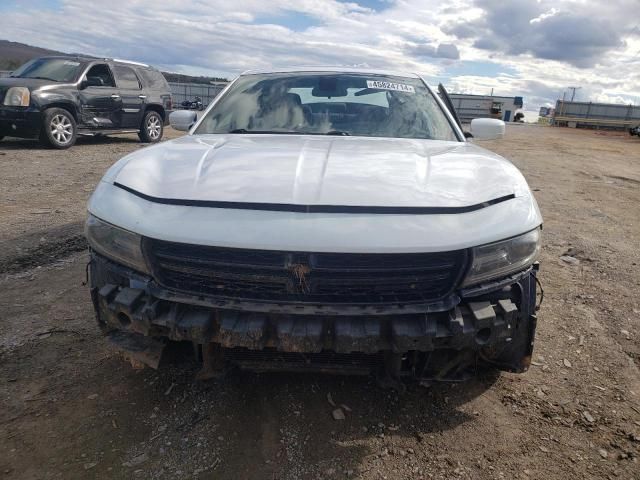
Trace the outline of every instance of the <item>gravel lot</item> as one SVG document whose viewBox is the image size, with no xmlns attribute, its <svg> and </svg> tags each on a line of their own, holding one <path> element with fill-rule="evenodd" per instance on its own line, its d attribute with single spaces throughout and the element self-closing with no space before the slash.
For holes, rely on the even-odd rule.
<svg viewBox="0 0 640 480">
<path fill-rule="evenodd" d="M 640 140 L 622 134 L 514 125 L 501 142 L 485 142 L 485 146 L 511 159 L 522 170 L 535 192 L 545 218 L 541 278 L 545 290 L 532 369 L 524 375 L 493 374 L 462 384 L 438 384 L 430 388 L 414 387 L 401 396 L 378 390 L 370 379 L 299 375 L 236 374 L 220 382 L 194 383 L 195 366 L 187 352 L 177 347 L 170 351 L 160 370 L 134 370 L 109 348 L 95 326 L 85 280 L 86 255 L 80 231 L 87 199 L 103 172 L 122 155 L 141 147 L 136 137 L 82 140 L 69 151 L 46 150 L 29 141 L 5 139 L 0 144 L 0 478 L 41 479 L 46 478 L 359 479 L 531 479 L 640 479 L 640 230 Z M 346 420 L 334 421 L 328 394 L 335 403 L 347 405 Z M 167 137 L 179 136 L 169 129 Z"/>
</svg>

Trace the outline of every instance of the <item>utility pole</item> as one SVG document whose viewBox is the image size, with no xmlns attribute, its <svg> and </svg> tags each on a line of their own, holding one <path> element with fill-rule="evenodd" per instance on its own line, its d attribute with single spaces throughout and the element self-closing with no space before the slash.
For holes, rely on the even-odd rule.
<svg viewBox="0 0 640 480">
<path fill-rule="evenodd" d="M 571 102 L 573 102 L 574 101 L 575 93 L 577 89 L 581 89 L 583 87 L 576 87 L 570 86 L 567 88 L 572 90 Z"/>
</svg>

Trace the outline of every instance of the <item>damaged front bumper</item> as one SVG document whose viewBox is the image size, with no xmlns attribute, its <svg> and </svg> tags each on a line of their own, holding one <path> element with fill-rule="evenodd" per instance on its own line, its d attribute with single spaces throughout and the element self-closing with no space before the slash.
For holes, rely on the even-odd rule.
<svg viewBox="0 0 640 480">
<path fill-rule="evenodd" d="M 202 348 L 206 371 L 221 367 L 223 358 L 255 370 L 295 370 L 299 368 L 337 373 L 357 373 L 382 366 L 392 377 L 409 373 L 415 376 L 444 379 L 484 360 L 505 371 L 520 372 L 527 370 L 530 362 L 536 325 L 535 308 L 536 286 L 534 268 L 499 282 L 461 291 L 437 308 L 424 307 L 422 312 L 400 306 L 367 308 L 361 306 L 327 309 L 296 305 L 269 305 L 238 301 L 229 302 L 203 297 L 186 297 L 158 285 L 151 279 L 93 253 L 90 268 L 91 293 L 99 324 L 109 335 L 112 342 L 131 357 L 154 368 L 158 366 L 165 340 L 188 341 Z"/>
<path fill-rule="evenodd" d="M 42 121 L 42 116 L 40 110 L 36 107 L 24 107 L 0 106 L 0 136 L 7 136 L 23 138 L 37 138 L 40 132 Z"/>
</svg>

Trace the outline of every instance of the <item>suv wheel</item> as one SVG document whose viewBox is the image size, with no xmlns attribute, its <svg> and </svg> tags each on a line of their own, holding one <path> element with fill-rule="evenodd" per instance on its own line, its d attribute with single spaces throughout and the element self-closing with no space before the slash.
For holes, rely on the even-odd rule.
<svg viewBox="0 0 640 480">
<path fill-rule="evenodd" d="M 43 143 L 57 149 L 65 149 L 70 147 L 76 142 L 77 130 L 76 123 L 71 113 L 64 109 L 58 108 L 51 108 L 44 111 L 43 124 L 40 138 Z"/>
<path fill-rule="evenodd" d="M 145 143 L 155 143 L 161 140 L 163 133 L 163 120 L 159 113 L 152 111 L 148 111 L 144 117 L 139 135 L 140 140 Z"/>
</svg>

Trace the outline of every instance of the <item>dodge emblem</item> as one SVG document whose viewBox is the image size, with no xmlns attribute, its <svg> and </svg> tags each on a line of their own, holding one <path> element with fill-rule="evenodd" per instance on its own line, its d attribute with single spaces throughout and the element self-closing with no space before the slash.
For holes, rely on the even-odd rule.
<svg viewBox="0 0 640 480">
<path fill-rule="evenodd" d="M 307 281 L 307 276 L 311 270 L 310 266 L 305 264 L 293 263 L 295 264 L 290 264 L 287 268 L 288 271 L 292 273 L 297 283 L 296 285 L 299 292 L 306 294 L 310 293 L 310 289 L 309 285 Z"/>
</svg>

